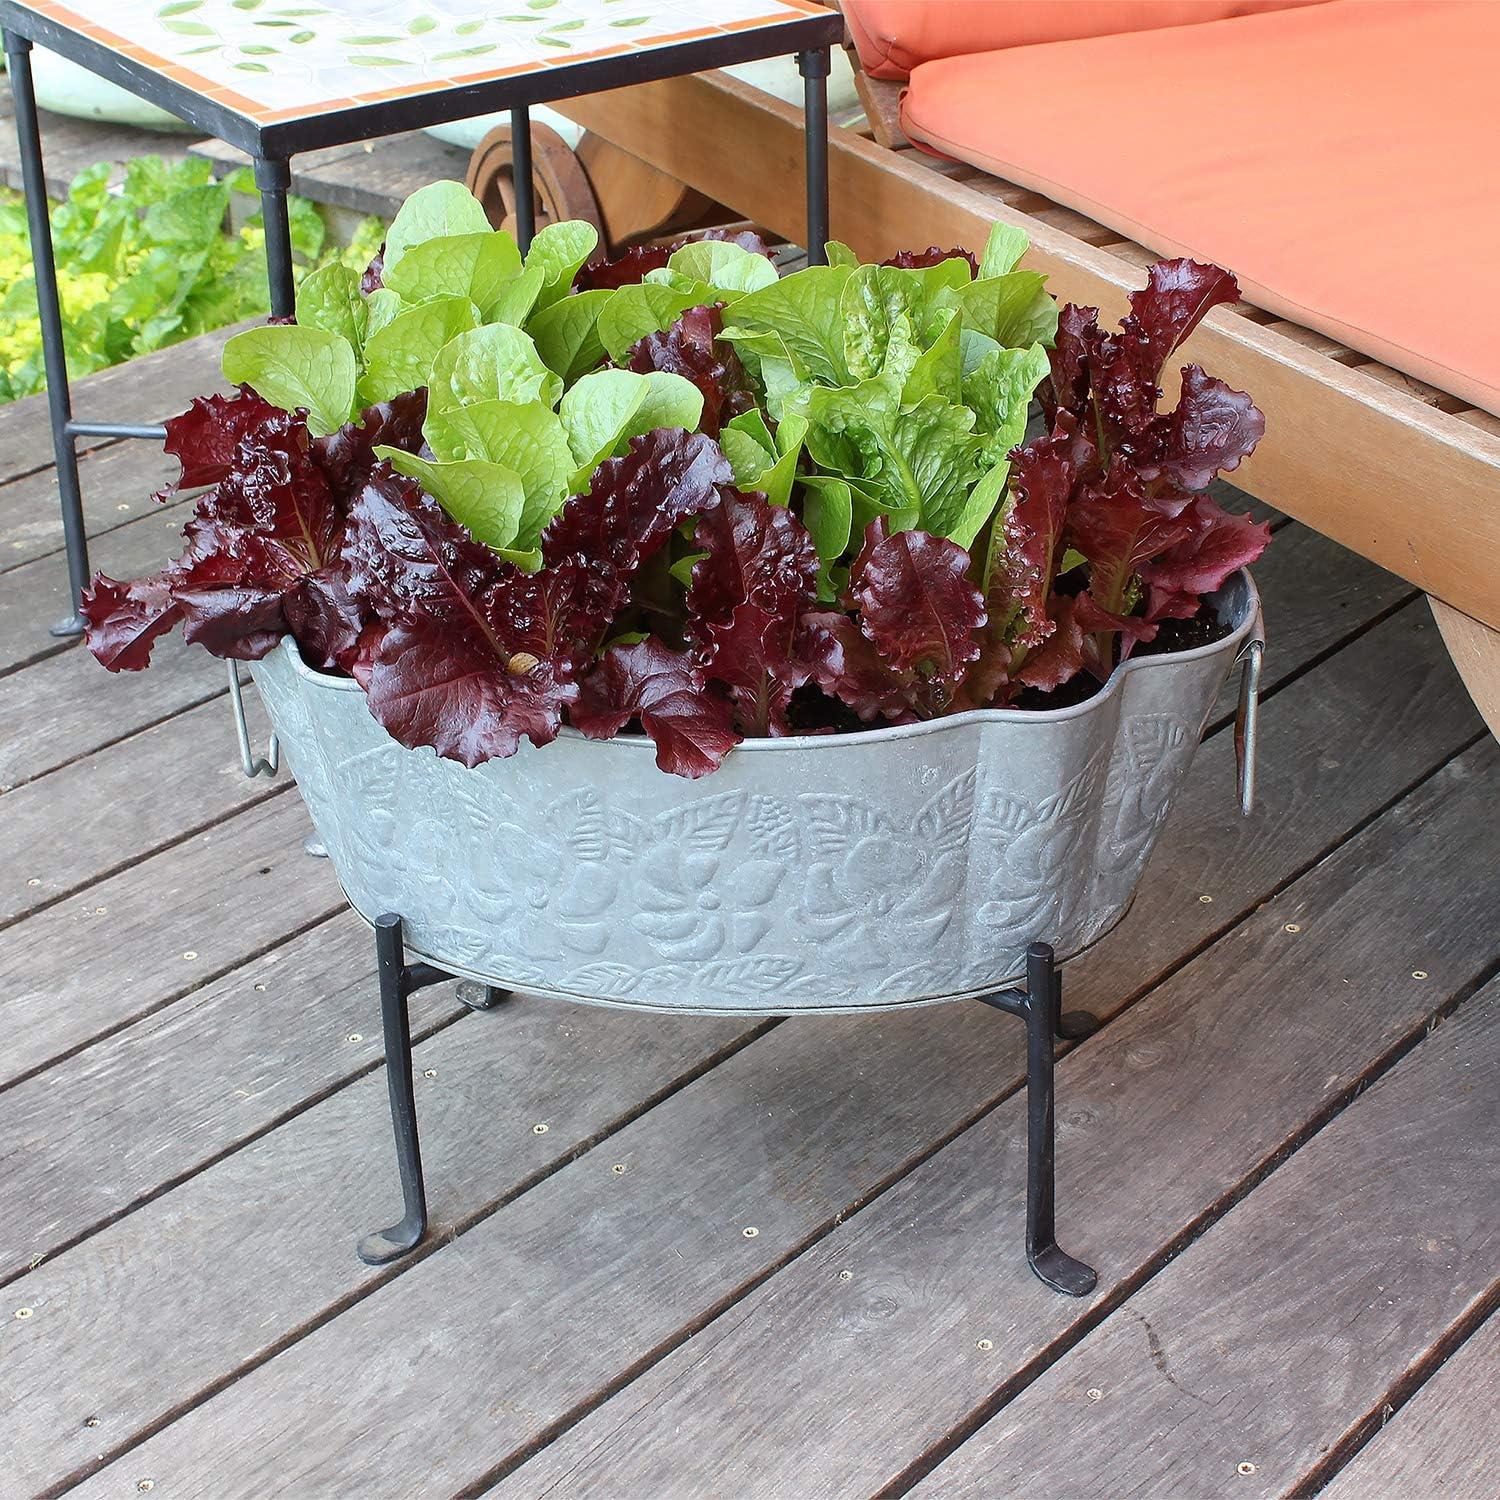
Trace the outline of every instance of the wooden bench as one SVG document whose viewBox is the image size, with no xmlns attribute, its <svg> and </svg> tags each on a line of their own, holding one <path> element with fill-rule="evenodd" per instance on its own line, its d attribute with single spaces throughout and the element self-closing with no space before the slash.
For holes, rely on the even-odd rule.
<svg viewBox="0 0 1500 1500">
<path fill-rule="evenodd" d="M 1211 314 L 1183 354 L 1252 394 L 1267 414 L 1269 439 L 1235 474 L 1235 484 L 1415 584 L 1427 594 L 1454 659 L 1492 729 L 1500 725 L 1500 419 L 1266 310 L 1247 303 Z M 886 256 L 901 248 L 982 244 L 992 221 L 1018 224 L 1032 239 L 1026 264 L 1046 273 L 1058 298 L 1099 306 L 1106 317 L 1118 317 L 1155 253 L 1075 211 L 968 166 L 932 158 L 902 142 L 893 111 L 895 86 L 865 81 L 874 139 L 835 128 L 830 147 L 831 221 L 835 235 L 867 259 Z M 569 101 L 560 107 L 572 119 L 633 156 L 799 244 L 806 232 L 799 195 L 786 191 L 801 162 L 800 111 L 721 74 L 704 74 Z"/>
</svg>

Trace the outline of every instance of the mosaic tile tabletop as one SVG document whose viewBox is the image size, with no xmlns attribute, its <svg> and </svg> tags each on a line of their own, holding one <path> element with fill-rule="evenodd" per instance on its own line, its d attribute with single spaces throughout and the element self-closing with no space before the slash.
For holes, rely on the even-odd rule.
<svg viewBox="0 0 1500 1500">
<path fill-rule="evenodd" d="M 138 0 L 25 0 L 23 8 L 88 37 L 262 125 L 610 56 L 618 56 L 828 13 L 808 0 L 503 0 L 497 5 L 464 0 Z"/>
</svg>

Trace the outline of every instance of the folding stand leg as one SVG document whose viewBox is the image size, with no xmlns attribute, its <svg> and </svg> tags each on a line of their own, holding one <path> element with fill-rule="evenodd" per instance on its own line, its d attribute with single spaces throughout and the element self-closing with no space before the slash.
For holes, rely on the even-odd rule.
<svg viewBox="0 0 1500 1500">
<path fill-rule="evenodd" d="M 529 108 L 523 104 L 511 109 L 512 186 L 514 199 L 517 243 L 523 255 L 528 251 L 535 234 L 535 210 Z"/>
<path fill-rule="evenodd" d="M 804 126 L 807 258 L 810 265 L 826 265 L 826 243 L 829 237 L 827 80 L 831 69 L 830 51 L 827 47 L 797 53 L 798 68 L 804 80 Z"/>
<path fill-rule="evenodd" d="M 1055 1186 L 1054 1031 L 1061 1027 L 1061 980 L 1050 945 L 1035 942 L 1027 951 L 1027 992 L 1005 991 L 982 998 L 985 1003 L 1023 1018 L 1027 1026 L 1028 1142 L 1025 1247 L 1029 1264 L 1040 1279 L 1055 1290 L 1073 1296 L 1084 1296 L 1094 1289 L 1096 1272 L 1060 1249 L 1056 1241 Z M 1093 1017 L 1080 1013 L 1067 1017 L 1070 1026 L 1092 1030 L 1098 1026 Z"/>
<path fill-rule="evenodd" d="M 70 587 L 69 614 L 49 629 L 52 635 L 60 638 L 80 636 L 84 628 L 80 610 L 82 592 L 89 582 L 90 570 L 74 437 L 71 428 L 71 404 L 51 230 L 30 59 L 32 41 L 6 31 L 3 43 L 11 84 L 34 271 L 54 453 Z"/>
<path fill-rule="evenodd" d="M 358 1244 L 359 1258 L 369 1265 L 382 1265 L 414 1249 L 426 1232 L 427 1212 L 415 1107 L 408 998 L 409 994 L 400 916 L 386 914 L 376 919 L 375 928 L 383 1033 L 390 1105 L 405 1214 L 397 1224 L 365 1236 Z"/>
<path fill-rule="evenodd" d="M 404 1209 L 402 1219 L 395 1225 L 362 1237 L 357 1248 L 360 1259 L 371 1265 L 383 1265 L 415 1249 L 427 1231 L 427 1210 L 414 1093 L 414 1074 L 408 998 L 420 989 L 450 979 L 450 974 L 429 964 L 406 965 L 401 917 L 387 913 L 374 922 L 389 1098 Z M 509 991 L 489 985 L 464 983 L 458 997 L 473 1010 L 489 1009 L 509 997 Z"/>
</svg>

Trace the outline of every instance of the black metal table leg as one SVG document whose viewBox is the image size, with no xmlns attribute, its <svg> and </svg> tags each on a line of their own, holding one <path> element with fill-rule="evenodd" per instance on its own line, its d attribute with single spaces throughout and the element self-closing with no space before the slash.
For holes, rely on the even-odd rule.
<svg viewBox="0 0 1500 1500">
<path fill-rule="evenodd" d="M 294 315 L 295 285 L 287 198 L 291 177 L 289 162 L 285 159 L 257 157 L 254 161 L 254 178 L 261 197 L 268 279 L 270 309 L 272 317 L 290 317 Z"/>
<path fill-rule="evenodd" d="M 535 234 L 535 211 L 531 131 L 528 106 L 518 105 L 511 109 L 512 182 L 515 208 L 516 240 L 523 255 L 528 251 Z"/>
<path fill-rule="evenodd" d="M 798 69 L 804 80 L 804 123 L 807 257 L 810 265 L 827 264 L 825 245 L 829 237 L 827 80 L 831 69 L 830 48 L 807 50 L 797 54 Z"/>
<path fill-rule="evenodd" d="M 82 633 L 81 596 L 91 577 L 71 413 L 71 403 L 46 187 L 30 61 L 32 41 L 6 31 L 3 41 L 11 85 L 33 262 L 56 471 L 70 585 L 70 614 L 49 629 L 54 637 L 73 637 Z"/>
<path fill-rule="evenodd" d="M 1011 989 L 982 997 L 983 1003 L 1023 1018 L 1027 1026 L 1028 1142 L 1025 1247 L 1028 1261 L 1038 1278 L 1057 1291 L 1074 1296 L 1085 1296 L 1096 1286 L 1096 1272 L 1060 1249 L 1056 1241 L 1055 1186 L 1054 1031 L 1061 1027 L 1061 979 L 1050 945 L 1034 942 L 1027 951 L 1027 986 L 1025 992 Z M 1083 1020 L 1097 1025 L 1092 1016 L 1079 1012 Z"/>
</svg>

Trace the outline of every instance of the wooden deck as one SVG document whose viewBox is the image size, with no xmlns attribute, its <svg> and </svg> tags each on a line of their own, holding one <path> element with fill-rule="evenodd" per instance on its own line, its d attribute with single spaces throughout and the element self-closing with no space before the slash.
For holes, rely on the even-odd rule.
<svg viewBox="0 0 1500 1500">
<path fill-rule="evenodd" d="M 64 579 L 43 408 L 37 399 L 0 410 L 0 1017 L 8 1044 L 0 1061 L 0 1495 L 158 1496 L 854 1497 L 881 1494 L 1071 1497 L 1474 1497 L 1500 1492 L 1496 1301 L 1500 1299 L 1500 747 L 1483 732 L 1414 590 L 1298 524 L 1284 521 L 1259 573 L 1270 627 L 1258 814 L 1234 817 L 1232 736 L 1217 718 L 1128 921 L 1066 972 L 1069 1002 L 1110 1020 L 1059 1064 L 1059 1215 L 1063 1247 L 1099 1267 L 1099 1291 L 1079 1302 L 1046 1291 L 1022 1261 L 1022 1027 L 982 1007 L 774 1024 L 630 1016 L 527 998 L 475 1015 L 442 986 L 417 998 L 419 1103 L 435 1230 L 419 1256 L 377 1272 L 355 1259 L 354 1240 L 397 1209 L 369 933 L 345 907 L 328 866 L 301 853 L 308 822 L 290 784 L 240 778 L 218 662 L 170 643 L 149 675 L 113 678 L 45 632 L 63 610 Z M 179 516 L 146 500 L 167 466 L 151 445 L 103 442 L 82 464 L 96 566 L 130 575 L 167 555 Z M 214 382 L 211 339 L 91 378 L 78 391 L 79 415 L 159 419 Z"/>
</svg>

